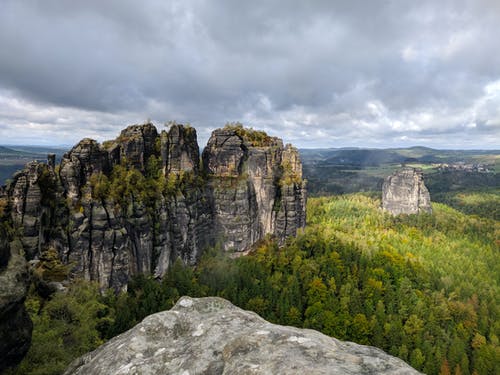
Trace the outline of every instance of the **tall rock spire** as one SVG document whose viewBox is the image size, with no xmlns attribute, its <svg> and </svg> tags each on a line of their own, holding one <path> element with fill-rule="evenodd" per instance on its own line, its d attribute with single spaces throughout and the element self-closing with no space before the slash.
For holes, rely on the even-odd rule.
<svg viewBox="0 0 500 375">
<path fill-rule="evenodd" d="M 383 209 L 395 215 L 402 214 L 417 214 L 423 212 L 432 213 L 430 195 L 424 183 L 422 170 L 417 168 L 408 167 L 404 167 L 385 179 L 383 186 L 382 199 L 382 205 Z"/>
</svg>

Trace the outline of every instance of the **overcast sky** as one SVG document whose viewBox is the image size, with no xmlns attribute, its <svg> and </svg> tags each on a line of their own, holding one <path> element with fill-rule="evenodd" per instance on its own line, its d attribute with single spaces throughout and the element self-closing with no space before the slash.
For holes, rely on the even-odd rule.
<svg viewBox="0 0 500 375">
<path fill-rule="evenodd" d="M 420 145 L 444 148 L 500 148 L 500 0 L 410 0 L 289 1 L 127 0 L 44 1 L 0 0 L 0 144 L 35 144 L 72 145 L 85 136 L 101 140 L 114 138 L 123 127 L 150 119 L 161 129 L 166 121 L 188 122 L 197 128 L 200 145 L 204 145 L 211 131 L 230 121 L 237 121 L 280 137 L 300 147 L 335 147 L 352 146 L 383 147 Z"/>
</svg>

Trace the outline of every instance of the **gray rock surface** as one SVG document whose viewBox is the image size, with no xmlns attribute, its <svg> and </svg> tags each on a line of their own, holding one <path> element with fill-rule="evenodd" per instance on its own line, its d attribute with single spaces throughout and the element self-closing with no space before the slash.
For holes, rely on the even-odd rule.
<svg viewBox="0 0 500 375">
<path fill-rule="evenodd" d="M 403 214 L 417 214 L 423 212 L 431 213 L 432 211 L 430 196 L 428 191 L 424 183 L 422 170 L 416 168 L 404 167 L 385 179 L 383 184 L 382 201 L 382 208 L 394 215 Z"/>
<path fill-rule="evenodd" d="M 199 149 L 197 141 L 197 134 L 195 129 L 189 126 L 184 126 L 175 124 L 170 127 L 168 132 L 162 130 L 161 137 L 161 149 L 164 171 L 165 176 L 170 173 L 192 172 L 197 175 L 199 171 Z"/>
<path fill-rule="evenodd" d="M 86 138 L 82 140 L 67 153 L 62 157 L 60 168 L 60 179 L 65 192 L 65 195 L 75 203 L 81 196 L 81 189 L 89 180 L 92 174 L 102 172 L 109 172 L 109 166 L 108 153 L 93 139 Z"/>
<path fill-rule="evenodd" d="M 305 184 L 302 178 L 302 167 L 298 154 L 298 150 L 289 145 L 284 148 L 281 139 L 274 137 L 268 137 L 256 143 L 244 130 L 223 128 L 214 131 L 203 153 L 203 164 L 206 172 L 210 177 L 209 181 L 213 194 L 212 198 L 215 227 L 215 231 L 222 236 L 224 250 L 244 251 L 258 240 L 269 234 L 275 235 L 282 243 L 287 236 L 294 236 L 298 229 L 305 227 L 305 211 L 306 193 Z"/>
<path fill-rule="evenodd" d="M 183 296 L 171 310 L 151 315 L 130 330 L 114 338 L 99 348 L 74 361 L 66 371 L 65 375 L 117 374 L 184 374 L 298 374 L 306 372 L 310 374 L 420 374 L 401 360 L 391 356 L 376 348 L 337 340 L 315 331 L 271 324 L 252 312 L 241 310 L 224 299 L 213 297 L 196 299 Z"/>
<path fill-rule="evenodd" d="M 28 350 L 31 342 L 32 323 L 24 307 L 24 301 L 26 297 L 29 280 L 28 272 L 25 259 L 22 253 L 22 247 L 20 243 L 14 243 L 10 246 L 5 232 L 0 224 L 0 374 L 5 368 L 17 365 L 22 359 Z"/>
<path fill-rule="evenodd" d="M 123 130 L 115 142 L 119 144 L 120 148 L 120 161 L 125 159 L 132 165 L 143 172 L 148 158 L 158 152 L 157 147 L 158 134 L 154 125 L 150 123 L 142 125 L 132 125 Z M 113 160 L 112 163 L 118 165 L 117 160 Z"/>
<path fill-rule="evenodd" d="M 203 154 L 204 161 L 202 170 L 195 128 L 176 124 L 159 134 L 154 126 L 149 124 L 129 126 L 114 140 L 101 143 L 85 138 L 63 156 L 60 167 L 36 162 L 28 164 L 24 170 L 16 174 L 3 194 L 8 196 L 12 221 L 23 234 L 21 239 L 28 259 L 36 259 L 48 248 L 56 249 L 63 263 L 71 264 L 75 275 L 99 282 L 101 288 L 124 289 L 131 276 L 144 273 L 162 277 L 173 262 L 179 257 L 187 264 L 194 264 L 205 248 L 219 243 L 227 250 L 245 251 L 268 233 L 274 235 L 282 242 L 305 225 L 305 208 L 306 194 L 298 151 L 289 145 L 284 148 L 281 139 L 265 136 L 260 144 L 231 129 L 215 130 Z M 94 191 L 96 181 L 112 178 L 113 170 L 134 168 L 144 175 L 151 173 L 151 165 L 156 165 L 157 176 L 148 176 L 159 180 L 167 187 L 152 200 L 144 200 L 146 186 L 141 187 L 142 191 L 132 191 L 119 202 Z"/>
<path fill-rule="evenodd" d="M 55 199 L 53 188 L 57 185 L 56 176 L 53 170 L 45 164 L 34 161 L 27 164 L 23 170 L 16 173 L 13 177 L 12 182 L 7 188 L 10 200 L 11 214 L 11 218 L 14 226 L 21 229 L 23 235 L 21 239 L 27 259 L 33 259 L 39 253 L 43 242 L 43 226 L 42 221 L 46 221 L 50 214 L 49 210 L 52 203 L 45 205 L 43 204 Z"/>
</svg>

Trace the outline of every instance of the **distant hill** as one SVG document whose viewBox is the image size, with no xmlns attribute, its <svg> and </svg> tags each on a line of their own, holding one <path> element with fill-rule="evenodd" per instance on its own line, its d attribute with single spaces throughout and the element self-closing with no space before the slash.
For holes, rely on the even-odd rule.
<svg viewBox="0 0 500 375">
<path fill-rule="evenodd" d="M 408 158 L 395 152 L 384 150 L 369 150 L 338 150 L 335 155 L 328 158 L 322 163 L 326 164 L 364 166 L 378 166 L 385 163 L 404 163 Z"/>
<path fill-rule="evenodd" d="M 11 156 L 17 156 L 25 154 L 25 152 L 12 149 L 4 146 L 0 146 L 0 157 Z"/>
<path fill-rule="evenodd" d="M 6 147 L 13 150 L 30 154 L 38 154 L 45 155 L 49 153 L 54 153 L 54 154 L 62 156 L 65 152 L 69 150 L 69 148 L 59 147 L 52 147 L 33 145 L 11 145 Z"/>
<path fill-rule="evenodd" d="M 311 195 L 339 194 L 359 192 L 380 192 L 383 179 L 404 164 L 422 168 L 426 176 L 426 183 L 431 193 L 445 193 L 449 191 L 474 190 L 481 190 L 498 187 L 500 183 L 500 150 L 440 150 L 419 146 L 408 148 L 376 149 L 347 148 L 313 149 L 300 149 L 305 178 L 309 181 L 308 190 Z"/>
<path fill-rule="evenodd" d="M 416 146 L 408 148 L 372 149 L 353 148 L 305 149 L 300 150 L 303 163 L 309 163 L 329 165 L 378 166 L 383 164 L 394 163 L 408 163 L 412 162 L 431 163 L 448 163 L 461 162 L 478 163 L 478 162 L 494 164 L 496 159 L 500 158 L 500 150 L 441 150 L 420 146 Z"/>
<path fill-rule="evenodd" d="M 17 145 L 13 146 L 9 145 L 0 146 L 0 185 L 5 184 L 8 179 L 18 170 L 22 169 L 26 163 L 34 160 L 41 161 L 45 161 L 47 158 L 47 154 L 52 153 L 56 154 L 56 159 L 58 162 L 66 150 L 62 148 L 48 147 L 43 146 Z"/>
</svg>

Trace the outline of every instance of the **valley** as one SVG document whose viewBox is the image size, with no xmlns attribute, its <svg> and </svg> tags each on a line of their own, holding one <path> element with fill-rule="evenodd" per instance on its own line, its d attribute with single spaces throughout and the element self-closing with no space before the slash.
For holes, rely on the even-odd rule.
<svg viewBox="0 0 500 375">
<path fill-rule="evenodd" d="M 500 57 L 499 48 L 500 0 L 398 1 L 207 1 L 185 0 L 105 1 L 30 1 L 0 0 L 0 291 L 0 375 L 196 375 L 500 375 Z"/>
<path fill-rule="evenodd" d="M 66 150 L 62 148 L 37 146 L 0 146 L 0 186 L 5 184 L 7 180 L 11 178 L 14 173 L 24 168 L 27 163 L 35 160 L 38 161 L 46 161 L 47 157 L 47 154 L 52 153 L 56 155 L 56 160 L 59 161 Z"/>
<path fill-rule="evenodd" d="M 303 162 L 304 175 L 308 182 L 308 192 L 310 196 L 323 196 L 363 192 L 379 198 L 384 179 L 403 165 L 422 169 L 426 185 L 429 190 L 433 202 L 445 203 L 454 208 L 469 214 L 475 214 L 500 221 L 500 150 L 438 150 L 422 147 L 413 147 L 401 149 L 300 149 Z"/>
<path fill-rule="evenodd" d="M 127 292 L 99 294 L 97 285 L 81 281 L 71 286 L 67 293 L 44 302 L 33 292 L 28 299 L 27 305 L 35 324 L 32 348 L 17 373 L 32 373 L 35 369 L 54 374 L 65 367 L 70 360 L 133 326 L 150 314 L 171 308 L 180 296 L 220 296 L 245 309 L 252 310 L 273 323 L 311 328 L 340 339 L 377 346 L 402 359 L 426 374 L 460 373 L 465 374 L 494 374 L 498 368 L 498 326 L 500 286 L 499 242 L 500 225 L 497 221 L 469 216 L 442 204 L 433 204 L 434 214 L 395 217 L 379 212 L 380 200 L 360 193 L 346 196 L 312 198 L 308 200 L 308 227 L 295 238 L 290 238 L 282 248 L 270 238 L 256 244 L 249 256 L 233 259 L 220 248 L 215 247 L 205 253 L 196 267 L 190 267 L 177 260 L 160 282 L 149 276 L 138 276 L 131 281 Z"/>
<path fill-rule="evenodd" d="M 1 212 L 3 229 L 11 240 L 11 252 L 22 247 L 31 264 L 32 279 L 25 305 L 33 324 L 32 345 L 19 367 L 7 370 L 7 374 L 60 374 L 76 358 L 131 328 L 151 314 L 172 308 L 180 297 L 221 297 L 244 309 L 253 311 L 272 323 L 317 330 L 334 338 L 375 346 L 399 358 L 425 374 L 492 374 L 498 370 L 500 297 L 498 151 L 443 151 L 420 148 L 389 150 L 301 150 L 300 156 L 295 149 L 261 132 L 231 124 L 215 132 L 200 157 L 195 130 L 178 124 L 159 134 L 151 124 L 129 126 L 114 140 L 102 144 L 85 138 L 61 158 L 59 166 L 33 161 L 3 189 Z M 432 208 L 417 215 L 392 215 L 381 210 L 382 180 L 403 166 L 420 168 L 432 201 Z M 5 159 L 20 160 L 18 152 L 5 151 Z M 310 196 L 305 207 L 305 187 Z"/>
</svg>

